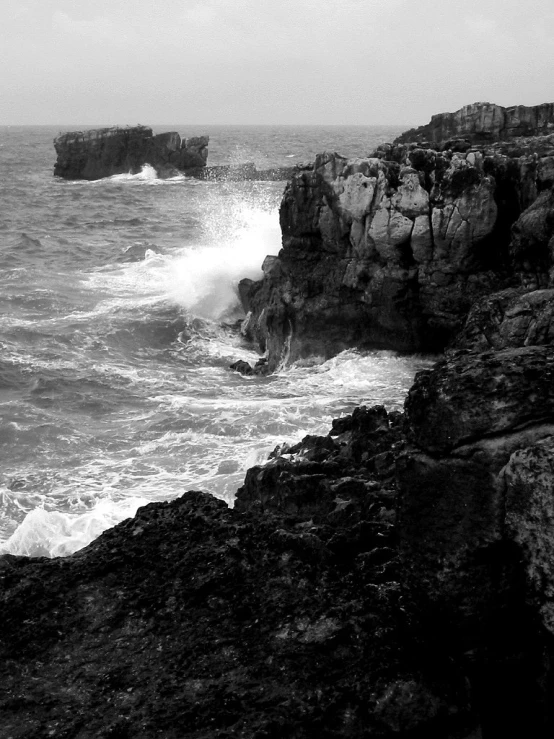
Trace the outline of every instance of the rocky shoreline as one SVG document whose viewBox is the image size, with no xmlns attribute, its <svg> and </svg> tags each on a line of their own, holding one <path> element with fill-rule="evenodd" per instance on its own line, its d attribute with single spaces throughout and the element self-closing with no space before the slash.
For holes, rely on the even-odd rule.
<svg viewBox="0 0 554 739">
<path fill-rule="evenodd" d="M 402 414 L 365 406 L 334 422 L 329 434 L 276 448 L 267 464 L 249 469 L 233 509 L 205 493 L 189 492 L 169 503 L 150 504 L 73 556 L 54 560 L 1 556 L 0 735 L 15 738 L 267 738 L 493 739 L 513 735 L 547 739 L 554 732 L 554 277 L 554 151 L 548 136 L 516 143 L 524 153 L 510 155 L 485 148 L 394 143 L 359 161 L 325 154 L 289 182 L 280 212 L 284 247 L 278 258 L 266 262 L 261 283 L 243 282 L 240 293 L 250 314 L 243 329 L 269 353 L 259 372 L 308 353 L 330 355 L 348 346 L 390 346 L 407 351 L 446 347 L 445 359 L 416 376 Z"/>
</svg>

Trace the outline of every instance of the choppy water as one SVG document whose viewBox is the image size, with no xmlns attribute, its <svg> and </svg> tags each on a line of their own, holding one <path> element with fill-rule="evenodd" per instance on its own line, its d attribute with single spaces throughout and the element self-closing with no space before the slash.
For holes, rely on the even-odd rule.
<svg viewBox="0 0 554 739">
<path fill-rule="evenodd" d="M 365 353 L 346 352 L 328 362 L 291 367 L 269 378 L 248 378 L 229 371 L 228 364 L 238 359 L 256 361 L 256 355 L 228 325 L 240 315 L 235 285 L 242 276 L 259 277 L 264 255 L 277 253 L 281 245 L 277 211 L 285 183 L 210 183 L 178 178 L 160 182 L 148 166 L 138 176 L 121 175 L 94 182 L 68 182 L 52 177 L 55 155 L 52 140 L 59 130 L 51 127 L 2 127 L 0 139 L 0 552 L 54 556 L 72 553 L 149 501 L 169 499 L 193 488 L 206 490 L 230 502 L 248 467 L 263 460 L 279 441 L 299 439 L 307 433 L 327 433 L 331 419 L 363 403 L 380 403 L 399 409 L 417 368 L 429 365 L 429 359 L 400 357 L 388 352 Z M 210 164 L 255 161 L 259 168 L 312 159 L 318 151 L 332 149 L 347 155 L 365 155 L 379 142 L 392 139 L 401 130 L 357 127 L 165 127 L 185 135 L 210 134 Z"/>
</svg>

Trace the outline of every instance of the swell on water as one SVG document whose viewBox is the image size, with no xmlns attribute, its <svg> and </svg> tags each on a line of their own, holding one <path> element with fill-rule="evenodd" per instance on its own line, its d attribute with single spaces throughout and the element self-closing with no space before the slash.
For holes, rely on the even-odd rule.
<svg viewBox="0 0 554 739">
<path fill-rule="evenodd" d="M 0 213 L 0 455 L 0 551 L 29 556 L 63 556 L 78 550 L 147 502 L 171 499 L 190 489 L 203 489 L 231 504 L 249 466 L 263 463 L 277 443 L 298 441 L 307 433 L 327 434 L 331 420 L 362 404 L 380 403 L 399 409 L 417 368 L 429 365 L 429 359 L 399 357 L 387 352 L 345 352 L 329 361 L 316 360 L 285 366 L 271 377 L 245 377 L 228 369 L 237 358 L 254 363 L 259 356 L 233 326 L 242 315 L 236 283 L 243 278 L 260 279 L 263 259 L 281 248 L 278 210 L 284 183 L 212 183 L 177 177 L 161 181 L 149 165 L 136 175 L 124 174 L 92 182 L 51 180 L 51 139 L 44 141 L 44 170 L 36 175 L 36 151 L 24 169 L 19 161 L 20 149 L 14 147 L 12 181 L 6 198 L 14 215 L 8 222 Z M 261 167 L 271 146 L 270 165 L 284 164 L 293 151 L 302 159 L 312 133 L 302 130 L 292 143 L 290 133 L 262 130 L 251 152 L 233 142 L 234 131 L 226 132 L 225 148 L 242 161 L 255 160 Z"/>
</svg>

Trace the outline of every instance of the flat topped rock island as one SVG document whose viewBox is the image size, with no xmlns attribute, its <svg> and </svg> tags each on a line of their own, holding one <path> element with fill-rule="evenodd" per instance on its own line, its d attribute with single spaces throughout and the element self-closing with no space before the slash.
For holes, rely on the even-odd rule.
<svg viewBox="0 0 554 739">
<path fill-rule="evenodd" d="M 215 180 L 286 180 L 292 175 L 296 167 L 273 168 L 258 171 L 253 163 L 235 165 L 207 166 L 209 137 L 204 135 L 183 140 L 178 132 L 168 132 L 154 135 L 152 129 L 146 126 L 139 125 L 134 127 L 114 127 L 62 133 L 54 141 L 57 158 L 54 169 L 54 175 L 65 179 L 76 180 L 95 180 L 123 173 L 138 174 L 145 165 L 153 167 L 158 177 L 164 179 L 176 176 L 181 173 L 198 179 Z"/>
<path fill-rule="evenodd" d="M 445 350 L 442 360 L 416 376 L 402 413 L 363 407 L 334 421 L 328 434 L 277 447 L 265 464 L 250 468 L 232 509 L 208 494 L 192 490 L 172 502 L 150 504 L 79 552 L 63 559 L 0 557 L 0 736 L 17 738 L 234 739 L 363 739 L 497 739 L 512 736 L 547 739 L 554 735 L 554 152 L 551 133 L 509 141 L 521 153 L 503 151 L 507 140 L 433 147 L 424 141 L 383 145 L 371 156 L 353 160 L 325 153 L 289 181 L 280 210 L 284 246 L 278 258 L 266 261 L 263 281 L 242 283 L 241 293 L 249 314 L 244 328 L 266 351 L 271 370 L 285 360 L 320 352 L 330 356 L 348 345 Z"/>
</svg>

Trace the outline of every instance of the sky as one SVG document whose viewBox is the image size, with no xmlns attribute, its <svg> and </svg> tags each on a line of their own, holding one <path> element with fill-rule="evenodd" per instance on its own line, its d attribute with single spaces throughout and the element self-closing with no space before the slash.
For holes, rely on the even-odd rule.
<svg viewBox="0 0 554 739">
<path fill-rule="evenodd" d="M 315 124 L 416 125 L 427 123 L 433 113 L 456 110 L 468 103 L 483 101 L 506 105 L 554 102 L 554 0 L 361 0 L 93 0 L 2 0 L 0 10 L 0 125 L 50 124 L 54 125 L 217 124 Z"/>
</svg>

